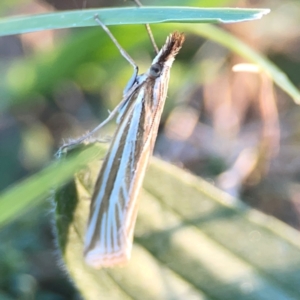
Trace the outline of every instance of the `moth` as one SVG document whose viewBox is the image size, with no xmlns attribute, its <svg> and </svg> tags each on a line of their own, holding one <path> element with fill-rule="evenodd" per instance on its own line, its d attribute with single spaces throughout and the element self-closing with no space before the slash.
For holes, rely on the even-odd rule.
<svg viewBox="0 0 300 300">
<path fill-rule="evenodd" d="M 170 34 L 167 38 L 165 43 L 153 60 L 150 67 L 144 74 L 138 75 L 138 68 L 134 62 L 118 43 L 109 30 L 96 16 L 95 19 L 109 35 L 122 54 L 134 67 L 134 73 L 123 92 L 123 99 L 106 120 L 89 134 L 92 134 L 113 118 L 117 114 L 117 128 L 97 179 L 92 197 L 84 245 L 84 254 L 86 263 L 94 268 L 111 267 L 124 264 L 130 260 L 133 238 L 133 233 L 137 216 L 138 207 L 137 198 L 142 184 L 149 159 L 152 154 L 167 93 L 171 67 L 176 56 L 181 48 L 184 41 L 184 35 L 177 32 Z"/>
</svg>

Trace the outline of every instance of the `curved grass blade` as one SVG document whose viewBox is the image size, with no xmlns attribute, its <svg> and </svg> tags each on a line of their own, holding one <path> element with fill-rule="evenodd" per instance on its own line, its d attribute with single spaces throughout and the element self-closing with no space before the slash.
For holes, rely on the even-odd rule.
<svg viewBox="0 0 300 300">
<path fill-rule="evenodd" d="M 204 24 L 200 26 L 191 26 L 187 24 L 181 24 L 176 27 L 202 36 L 218 43 L 231 50 L 237 54 L 258 65 L 260 69 L 266 73 L 277 85 L 294 99 L 295 103 L 300 104 L 300 92 L 281 69 L 261 54 L 253 49 L 236 37 L 222 29 L 212 25 L 208 24 Z"/>
<path fill-rule="evenodd" d="M 44 200 L 50 193 L 51 189 L 56 188 L 65 183 L 73 176 L 76 171 L 89 162 L 103 157 L 105 152 L 104 148 L 100 148 L 96 146 L 91 146 L 83 151 L 72 154 L 69 158 L 62 162 L 55 162 L 40 172 L 32 176 L 27 178 L 23 181 L 15 184 L 15 186 L 9 188 L 0 194 L 0 225 L 3 225 L 15 217 L 24 212 L 27 208 Z"/>
<path fill-rule="evenodd" d="M 150 23 L 173 23 L 177 22 L 194 23 L 231 23 L 258 19 L 269 12 L 269 9 L 249 9 L 227 8 L 213 8 L 179 7 L 132 7 L 128 8 L 116 8 L 94 9 L 68 11 L 18 17 L 11 17 L 0 20 L 0 36 L 25 33 L 29 32 L 53 29 L 72 28 L 78 27 L 97 26 L 97 24 L 94 20 L 94 16 L 98 14 L 105 25 L 143 24 Z"/>
</svg>

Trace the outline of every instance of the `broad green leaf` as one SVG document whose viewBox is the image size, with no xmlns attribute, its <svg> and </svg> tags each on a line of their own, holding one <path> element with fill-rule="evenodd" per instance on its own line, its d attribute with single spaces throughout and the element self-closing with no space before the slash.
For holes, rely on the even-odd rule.
<svg viewBox="0 0 300 300">
<path fill-rule="evenodd" d="M 116 25 L 133 24 L 183 22 L 188 23 L 192 22 L 195 23 L 231 23 L 258 19 L 269 12 L 269 9 L 249 9 L 227 8 L 212 8 L 178 7 L 143 7 L 139 8 L 133 7 L 128 8 L 115 8 L 80 10 L 57 12 L 49 14 L 45 14 L 8 18 L 0 20 L 0 36 L 44 30 L 93 26 L 98 26 L 94 19 L 97 14 L 106 25 Z"/>
<path fill-rule="evenodd" d="M 83 247 L 84 235 L 89 212 L 89 201 L 100 165 L 94 163 L 77 173 L 73 181 L 56 193 L 56 219 L 59 243 L 64 262 L 72 279 L 85 299 L 172 299 L 272 299 L 283 300 L 300 298 L 299 284 L 300 274 L 298 266 L 300 262 L 300 237 L 299 233 L 278 221 L 249 208 L 206 182 L 189 174 L 182 170 L 153 158 L 147 173 L 140 198 L 140 205 L 135 233 L 135 243 L 129 264 L 121 268 L 98 270 L 88 267 L 83 260 Z"/>
</svg>

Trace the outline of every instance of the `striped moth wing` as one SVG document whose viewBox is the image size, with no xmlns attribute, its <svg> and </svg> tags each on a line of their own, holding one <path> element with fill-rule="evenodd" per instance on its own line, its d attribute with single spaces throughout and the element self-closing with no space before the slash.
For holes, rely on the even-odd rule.
<svg viewBox="0 0 300 300">
<path fill-rule="evenodd" d="M 144 74 L 137 76 L 132 86 L 126 93 L 127 100 L 120 110 L 118 126 L 96 182 L 91 202 L 89 219 L 86 232 L 84 253 L 87 264 L 95 268 L 110 267 L 118 265 L 123 265 L 130 259 L 134 229 L 138 208 L 137 199 L 145 173 L 149 158 L 152 153 L 156 138 L 159 124 L 167 93 L 171 66 L 184 41 L 184 35 L 175 31 L 168 36 L 165 44 L 154 59 L 148 71 Z"/>
</svg>

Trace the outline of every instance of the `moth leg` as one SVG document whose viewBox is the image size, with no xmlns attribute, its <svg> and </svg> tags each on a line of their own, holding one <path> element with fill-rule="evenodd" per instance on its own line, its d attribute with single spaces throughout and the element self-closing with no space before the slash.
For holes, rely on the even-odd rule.
<svg viewBox="0 0 300 300">
<path fill-rule="evenodd" d="M 127 97 L 124 97 L 120 103 L 111 111 L 108 117 L 102 122 L 92 130 L 87 133 L 79 138 L 66 143 L 59 148 L 58 153 L 74 149 L 75 148 L 81 144 L 86 140 L 90 138 L 99 130 L 103 127 L 115 117 L 119 112 L 121 107 L 126 103 L 127 99 Z"/>
<path fill-rule="evenodd" d="M 97 13 L 94 17 L 95 21 L 99 24 L 108 35 L 113 42 L 116 46 L 120 52 L 123 57 L 133 66 L 134 70 L 133 74 L 129 80 L 123 92 L 123 95 L 127 94 L 127 93 L 131 87 L 132 87 L 135 82 L 138 75 L 138 67 L 134 61 L 130 56 L 122 47 L 116 39 L 108 28 L 99 18 L 98 14 Z"/>
<path fill-rule="evenodd" d="M 121 46 L 105 24 L 99 19 L 98 15 L 95 15 L 94 19 L 103 29 L 108 35 L 114 43 L 119 50 L 122 56 L 133 66 L 134 70 L 133 74 L 127 84 L 123 92 L 123 97 L 122 101 L 118 104 L 105 120 L 101 123 L 95 128 L 86 134 L 79 138 L 64 144 L 58 151 L 58 154 L 75 148 L 93 135 L 110 121 L 118 114 L 123 111 L 124 106 L 126 106 L 126 103 L 129 97 L 128 97 L 132 90 L 134 90 L 134 86 L 137 81 L 138 73 L 138 67 L 133 60 L 125 50 Z"/>
</svg>

